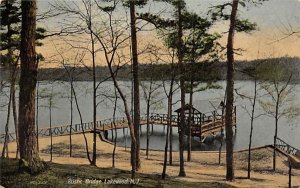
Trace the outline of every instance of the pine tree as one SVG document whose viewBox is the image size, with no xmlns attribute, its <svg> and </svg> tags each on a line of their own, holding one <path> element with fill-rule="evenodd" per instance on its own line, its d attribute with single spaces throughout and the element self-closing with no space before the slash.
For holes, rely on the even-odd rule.
<svg viewBox="0 0 300 188">
<path fill-rule="evenodd" d="M 233 144 L 233 136 L 232 123 L 233 117 L 234 93 L 234 38 L 236 32 L 244 32 L 248 33 L 256 29 L 256 24 L 251 22 L 247 19 L 240 19 L 237 14 L 239 5 L 245 7 L 249 0 L 232 0 L 232 2 L 219 5 L 215 6 L 210 12 L 213 20 L 229 20 L 230 22 L 229 30 L 227 40 L 227 53 L 226 51 L 227 59 L 227 73 L 226 82 L 227 80 L 226 88 L 225 121 L 226 143 L 226 180 L 230 181 L 234 179 Z M 230 14 L 225 13 L 228 6 L 231 8 Z M 259 0 L 257 1 L 253 1 L 255 4 L 265 0 Z"/>
<path fill-rule="evenodd" d="M 36 0 L 26 1 L 28 0 L 23 0 L 21 3 L 22 16 L 20 53 L 21 59 L 21 74 L 19 84 L 20 88 L 19 99 L 19 135 L 20 157 L 24 166 L 28 169 L 30 173 L 35 174 L 40 172 L 45 168 L 45 164 L 41 160 L 38 153 L 35 132 L 35 93 L 37 77 L 37 71 L 38 67 L 36 59 L 35 44 L 36 22 Z"/>
<path fill-rule="evenodd" d="M 6 67 L 10 70 L 10 98 L 8 107 L 8 118 L 10 113 L 10 106 L 12 106 L 14 123 L 15 124 L 16 140 L 17 144 L 16 159 L 18 156 L 19 148 L 18 143 L 19 145 L 18 138 L 18 120 L 17 113 L 15 88 L 16 82 L 18 76 L 19 50 L 20 46 L 21 24 L 21 4 L 14 0 L 7 0 L 1 2 L 0 9 L 1 10 L 0 19 L 1 24 L 0 29 L 0 34 L 1 40 L 0 45 L 1 57 L 1 66 Z M 45 34 L 46 30 L 42 28 L 36 28 L 37 31 L 35 37 L 37 40 L 35 41 L 36 45 L 40 46 L 43 44 L 37 39 L 41 39 L 45 38 Z M 6 126 L 8 131 L 9 122 L 8 120 Z M 42 58 L 41 54 L 38 56 Z"/>
<path fill-rule="evenodd" d="M 168 48 L 175 49 L 177 50 L 178 71 L 180 75 L 181 101 L 181 107 L 185 107 L 185 94 L 191 89 L 187 85 L 186 79 L 191 79 L 192 81 L 191 73 L 196 70 L 190 70 L 191 72 L 187 69 L 188 65 L 200 61 L 201 57 L 210 53 L 216 49 L 216 41 L 220 36 L 216 33 L 211 34 L 207 31 L 212 27 L 213 21 L 206 18 L 203 18 L 194 13 L 187 11 L 184 0 L 178 0 L 174 1 L 168 0 L 163 1 L 169 3 L 174 7 L 174 19 L 165 19 L 160 17 L 160 16 L 147 13 L 138 15 L 143 19 L 151 23 L 156 26 L 160 33 L 163 33 L 165 43 Z M 184 146 L 184 134 L 187 126 L 184 121 L 185 117 L 184 111 L 182 111 L 180 117 L 179 135 L 180 151 L 180 169 L 179 176 L 185 176 L 184 165 L 184 158 L 183 154 Z M 191 134 L 188 134 L 189 138 L 188 149 L 188 162 L 191 158 Z"/>
</svg>

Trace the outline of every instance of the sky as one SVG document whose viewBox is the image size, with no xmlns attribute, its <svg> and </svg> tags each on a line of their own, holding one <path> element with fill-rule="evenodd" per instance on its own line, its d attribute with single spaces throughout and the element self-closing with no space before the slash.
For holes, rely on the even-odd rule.
<svg viewBox="0 0 300 188">
<path fill-rule="evenodd" d="M 239 60 L 251 60 L 271 57 L 290 56 L 295 56 L 300 57 L 300 34 L 286 38 L 285 37 L 290 31 L 300 31 L 300 0 L 270 0 L 260 5 L 250 5 L 245 8 L 240 8 L 238 15 L 241 18 L 246 18 L 251 21 L 256 22 L 258 26 L 258 30 L 249 34 L 240 33 L 236 34 L 235 43 L 235 48 L 240 48 L 244 50 L 241 55 L 235 58 Z M 214 5 L 228 2 L 228 0 L 186 0 L 187 6 L 189 10 L 201 15 L 206 15 L 208 9 Z M 62 44 L 52 39 L 44 40 L 44 46 L 37 50 L 49 57 L 53 57 L 57 52 L 58 44 Z M 67 18 L 61 17 L 57 17 L 57 18 L 49 20 L 45 23 L 38 23 L 48 30 L 57 30 L 61 26 L 58 24 Z M 150 3 L 149 5 L 141 9 L 137 9 L 137 12 L 149 11 L 154 12 L 160 12 L 166 9 L 167 5 L 165 4 Z M 158 42 L 154 33 L 150 34 L 140 33 L 137 38 L 142 42 L 139 43 L 153 43 Z M 50 7 L 49 3 L 54 1 L 38 1 L 38 8 L 39 12 L 45 11 Z M 215 30 L 219 32 L 226 32 L 228 29 L 228 23 L 224 22 L 215 26 Z M 226 41 L 226 34 L 220 41 L 225 45 Z M 78 3 L 81 1 L 77 0 L 71 2 Z M 49 64 L 47 66 L 54 66 Z"/>
</svg>

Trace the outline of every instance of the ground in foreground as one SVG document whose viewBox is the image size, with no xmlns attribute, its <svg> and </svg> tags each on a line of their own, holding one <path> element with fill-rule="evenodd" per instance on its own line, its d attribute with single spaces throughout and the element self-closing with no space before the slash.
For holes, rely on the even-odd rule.
<svg viewBox="0 0 300 188">
<path fill-rule="evenodd" d="M 192 151 L 192 160 L 185 163 L 186 178 L 178 177 L 179 169 L 179 152 L 173 151 L 173 165 L 167 167 L 167 174 L 170 180 L 175 181 L 176 186 L 168 185 L 174 187 L 178 187 L 177 181 L 194 182 L 190 187 L 199 187 L 200 184 L 204 183 L 203 186 L 208 182 L 217 182 L 231 185 L 235 187 L 256 187 L 263 188 L 288 187 L 288 166 L 287 157 L 279 152 L 276 153 L 277 165 L 276 172 L 272 172 L 273 153 L 273 149 L 268 147 L 257 148 L 252 150 L 251 161 L 251 180 L 247 179 L 247 167 L 248 151 L 238 151 L 234 152 L 234 158 L 235 180 L 231 182 L 226 181 L 225 177 L 226 173 L 226 153 L 222 151 L 220 165 L 219 162 L 219 152 L 214 152 Z M 101 171 L 107 169 L 111 169 L 112 165 L 112 156 L 114 148 L 112 144 L 104 142 L 98 138 L 97 141 L 97 162 L 98 170 L 92 173 L 80 169 L 89 165 L 86 155 L 85 142 L 82 134 L 72 135 L 72 157 L 69 156 L 69 136 L 65 136 L 53 137 L 53 162 L 62 165 L 71 165 L 70 170 L 74 167 L 71 166 L 75 164 L 76 169 L 84 174 L 83 178 L 87 178 L 92 179 L 98 172 L 101 179 Z M 160 151 L 150 151 L 148 159 L 145 150 L 141 150 L 140 154 L 142 167 L 139 171 L 142 176 L 151 177 L 157 182 L 162 171 L 164 152 Z M 119 171 L 114 177 L 122 178 L 129 177 L 131 167 L 130 162 L 130 148 L 117 147 L 115 155 L 115 166 Z M 40 157 L 45 161 L 50 161 L 50 154 L 49 150 L 51 141 L 49 137 L 40 137 L 39 140 Z M 300 169 L 292 169 L 292 186 L 296 187 L 300 187 Z M 10 158 L 16 158 L 16 143 L 11 141 L 8 145 Z M 92 150 L 93 134 L 86 134 L 90 152 Z M 147 186 L 148 178 L 140 179 L 140 182 Z M 159 186 L 159 183 L 154 183 L 149 180 L 152 186 Z M 0 148 L 4 147 L 0 143 Z M 128 175 L 119 175 L 124 173 Z M 67 181 L 64 177 L 63 181 Z M 59 174 L 55 171 L 54 173 Z"/>
<path fill-rule="evenodd" d="M 0 185 L 11 188 L 18 187 L 54 187 L 58 188 L 71 187 L 121 187 L 142 187 L 202 187 L 206 188 L 211 187 L 230 188 L 231 186 L 224 183 L 210 182 L 203 182 L 199 183 L 189 182 L 168 178 L 164 181 L 157 175 L 142 174 L 138 173 L 134 182 L 131 182 L 130 175 L 130 171 L 113 168 L 99 168 L 86 165 L 76 165 L 51 163 L 47 162 L 48 169 L 40 174 L 33 176 L 23 171 L 19 171 L 18 160 L 12 159 L 0 159 L 1 179 Z"/>
</svg>

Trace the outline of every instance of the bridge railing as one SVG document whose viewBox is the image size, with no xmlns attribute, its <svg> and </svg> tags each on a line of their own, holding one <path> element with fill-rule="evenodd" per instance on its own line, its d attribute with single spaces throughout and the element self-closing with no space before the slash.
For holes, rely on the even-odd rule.
<svg viewBox="0 0 300 188">
<path fill-rule="evenodd" d="M 276 140 L 276 147 L 280 149 L 289 154 L 296 155 L 298 152 L 299 154 L 299 149 L 296 148 L 290 145 L 281 139 L 277 137 Z"/>
<path fill-rule="evenodd" d="M 86 123 L 73 124 L 75 125 L 56 126 L 51 128 L 42 128 L 40 129 L 36 132 L 33 134 L 37 134 L 40 136 L 50 136 L 52 133 L 52 136 L 64 135 L 69 134 L 76 133 L 80 133 L 84 131 L 89 131 L 93 130 L 94 126 L 93 122 L 84 122 Z M 192 122 L 193 120 L 192 126 L 198 128 L 196 129 L 201 129 L 201 126 L 206 123 L 210 122 L 219 117 L 215 113 L 215 117 L 211 115 L 203 114 L 193 116 Z M 107 127 L 112 126 L 113 119 L 116 122 L 119 122 L 128 123 L 127 119 L 124 117 L 116 117 L 115 119 L 111 118 L 102 120 L 96 122 L 96 128 L 102 130 L 104 130 L 106 126 Z M 169 119 L 167 114 L 162 114 L 152 113 L 149 118 L 153 121 L 157 121 L 161 123 L 161 124 L 165 124 L 167 123 Z M 7 138 L 9 142 L 15 140 L 15 133 L 9 133 Z M 176 115 L 172 115 L 171 120 L 173 124 L 178 122 L 178 116 Z M 0 134 L 0 143 L 4 141 L 5 139 L 5 134 Z M 146 116 L 141 116 L 141 120 L 146 120 Z M 184 120 L 188 122 L 188 117 Z M 236 113 L 236 107 L 235 110 L 235 115 Z"/>
<path fill-rule="evenodd" d="M 212 117 L 205 114 L 198 114 L 200 115 L 196 115 L 192 118 L 192 122 L 193 126 L 195 126 L 203 124 L 207 122 L 212 121 L 213 118 Z M 150 115 L 150 119 L 153 121 L 160 122 L 161 124 L 164 123 L 168 122 L 169 120 L 168 114 L 161 114 L 153 113 Z M 171 120 L 172 123 L 177 123 L 178 121 L 178 115 L 172 115 Z M 189 117 L 185 117 L 185 121 L 187 122 L 189 121 Z"/>
<path fill-rule="evenodd" d="M 52 136 L 65 135 L 69 133 L 79 133 L 84 132 L 81 130 L 88 131 L 89 131 L 93 129 L 94 127 L 94 123 L 92 122 L 83 122 L 85 123 L 72 124 L 74 125 L 55 126 L 50 129 L 50 127 L 44 128 L 40 128 L 37 132 L 33 133 L 36 135 L 37 134 L 40 136 L 50 136 L 52 132 Z M 113 123 L 113 118 L 108 118 L 110 119 L 106 119 L 99 121 L 96 122 L 96 128 L 98 129 L 102 129 L 108 126 L 111 126 L 112 121 Z M 9 132 L 8 135 L 7 140 L 10 142 L 15 140 L 16 139 L 15 134 L 14 132 Z M 123 117 L 116 117 L 115 120 L 115 122 L 127 122 L 127 119 Z M 0 134 L 0 143 L 3 143 L 5 139 L 5 134 Z"/>
<path fill-rule="evenodd" d="M 165 123 L 169 121 L 169 119 L 168 114 L 163 114 L 151 113 L 150 116 L 150 120 L 152 121 L 156 121 L 157 123 L 157 121 L 161 123 Z M 177 115 L 172 115 L 171 120 L 171 122 L 177 122 L 177 117 L 178 119 Z"/>
</svg>

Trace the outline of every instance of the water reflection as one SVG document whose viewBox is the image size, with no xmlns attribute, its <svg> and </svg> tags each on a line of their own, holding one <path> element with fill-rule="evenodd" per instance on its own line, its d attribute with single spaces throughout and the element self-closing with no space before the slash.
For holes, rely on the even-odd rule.
<svg viewBox="0 0 300 188">
<path fill-rule="evenodd" d="M 150 125 L 149 145 L 149 149 L 154 150 L 164 150 L 165 146 L 167 126 L 159 125 L 154 125 L 153 128 L 153 132 L 152 130 L 152 126 Z M 210 142 L 205 143 L 201 142 L 199 137 L 192 137 L 192 151 L 215 151 L 220 149 L 221 144 L 220 140 L 219 140 L 215 138 L 210 141 Z M 116 141 L 118 146 L 126 148 L 130 147 L 131 140 L 130 138 L 129 131 L 126 127 L 125 129 L 118 129 L 117 132 L 117 137 Z M 140 141 L 140 145 L 141 149 L 146 149 L 147 139 L 147 126 L 143 125 L 141 128 Z M 179 141 L 178 128 L 174 127 L 173 128 L 173 140 L 172 145 L 173 151 L 179 151 Z M 115 131 L 109 131 L 108 134 L 108 139 L 110 142 L 114 142 L 114 139 L 116 135 Z M 222 145 L 222 150 L 225 150 L 226 144 L 223 138 Z M 187 149 L 187 136 L 185 136 L 185 149 Z M 234 143 L 235 141 L 235 135 L 234 133 Z M 220 133 L 216 133 L 216 135 L 218 134 Z"/>
</svg>

